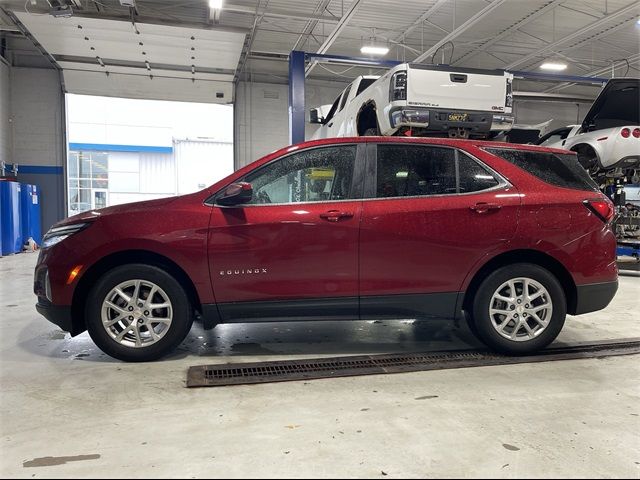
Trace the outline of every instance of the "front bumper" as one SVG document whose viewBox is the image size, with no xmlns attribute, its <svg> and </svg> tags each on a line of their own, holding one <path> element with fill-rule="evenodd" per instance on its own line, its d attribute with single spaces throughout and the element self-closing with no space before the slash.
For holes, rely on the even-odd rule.
<svg viewBox="0 0 640 480">
<path fill-rule="evenodd" d="M 36 310 L 41 314 L 49 321 L 59 327 L 64 331 L 71 333 L 72 337 L 81 333 L 74 328 L 74 323 L 72 320 L 71 306 L 57 306 L 52 304 L 45 298 L 39 297 L 36 306 Z"/>
<path fill-rule="evenodd" d="M 576 299 L 575 312 L 568 312 L 573 315 L 579 315 L 604 309 L 611 301 L 614 297 L 618 289 L 618 280 L 610 282 L 582 285 L 576 287 L 577 292 Z"/>
</svg>

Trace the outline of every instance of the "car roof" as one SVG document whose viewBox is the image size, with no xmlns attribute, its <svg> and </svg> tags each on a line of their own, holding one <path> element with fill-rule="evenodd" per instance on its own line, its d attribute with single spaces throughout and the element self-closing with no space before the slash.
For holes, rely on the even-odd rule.
<svg viewBox="0 0 640 480">
<path fill-rule="evenodd" d="M 459 139 L 428 137 L 399 137 L 377 136 L 368 136 L 366 137 L 345 137 L 320 139 L 303 142 L 280 150 L 276 153 L 283 154 L 295 150 L 317 146 L 348 143 L 385 143 L 408 144 L 418 144 L 448 146 L 462 148 L 473 146 L 480 148 L 503 148 L 565 154 L 572 153 L 567 150 L 527 144 L 521 144 L 492 141 L 468 139 Z"/>
</svg>

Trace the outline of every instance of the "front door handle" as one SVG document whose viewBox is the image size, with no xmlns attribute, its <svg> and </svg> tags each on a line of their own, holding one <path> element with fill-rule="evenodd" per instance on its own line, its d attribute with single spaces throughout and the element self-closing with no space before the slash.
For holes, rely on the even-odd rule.
<svg viewBox="0 0 640 480">
<path fill-rule="evenodd" d="M 341 219 L 350 218 L 354 216 L 353 212 L 348 212 L 336 210 L 331 210 L 320 214 L 320 218 L 324 219 L 331 222 L 337 222 Z"/>
<path fill-rule="evenodd" d="M 469 208 L 479 214 L 490 212 L 488 211 L 496 211 L 500 209 L 501 209 L 501 205 L 495 203 L 479 202 Z"/>
</svg>

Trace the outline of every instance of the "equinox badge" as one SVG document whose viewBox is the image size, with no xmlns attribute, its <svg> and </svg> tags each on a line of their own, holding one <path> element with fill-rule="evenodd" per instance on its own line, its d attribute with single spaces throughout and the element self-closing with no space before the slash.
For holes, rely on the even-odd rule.
<svg viewBox="0 0 640 480">
<path fill-rule="evenodd" d="M 219 272 L 220 276 L 238 275 L 253 274 L 267 274 L 267 268 L 253 268 L 251 269 L 246 269 L 226 270 L 222 270 Z"/>
</svg>

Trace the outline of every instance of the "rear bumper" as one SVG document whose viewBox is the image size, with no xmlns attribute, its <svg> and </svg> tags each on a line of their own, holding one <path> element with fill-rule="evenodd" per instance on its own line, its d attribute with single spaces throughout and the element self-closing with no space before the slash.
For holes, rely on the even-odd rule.
<svg viewBox="0 0 640 480">
<path fill-rule="evenodd" d="M 611 282 L 600 283 L 594 284 L 580 285 L 576 287 L 577 291 L 575 312 L 568 312 L 573 315 L 579 315 L 604 309 L 611 301 L 614 297 L 618 289 L 618 280 Z"/>
<path fill-rule="evenodd" d="M 52 304 L 45 299 L 39 298 L 38 302 L 36 305 L 36 310 L 47 319 L 47 320 L 61 328 L 62 330 L 70 333 L 74 336 L 83 333 L 74 331 L 74 327 L 72 319 L 71 306 L 57 306 Z"/>
<path fill-rule="evenodd" d="M 402 127 L 421 128 L 435 132 L 447 132 L 452 129 L 463 128 L 473 133 L 487 133 L 491 131 L 501 131 L 510 130 L 515 118 L 510 114 L 501 113 L 438 109 L 419 107 L 405 106 L 392 108 L 389 114 L 391 127 L 395 129 Z M 466 119 L 457 119 L 457 117 Z"/>
</svg>

